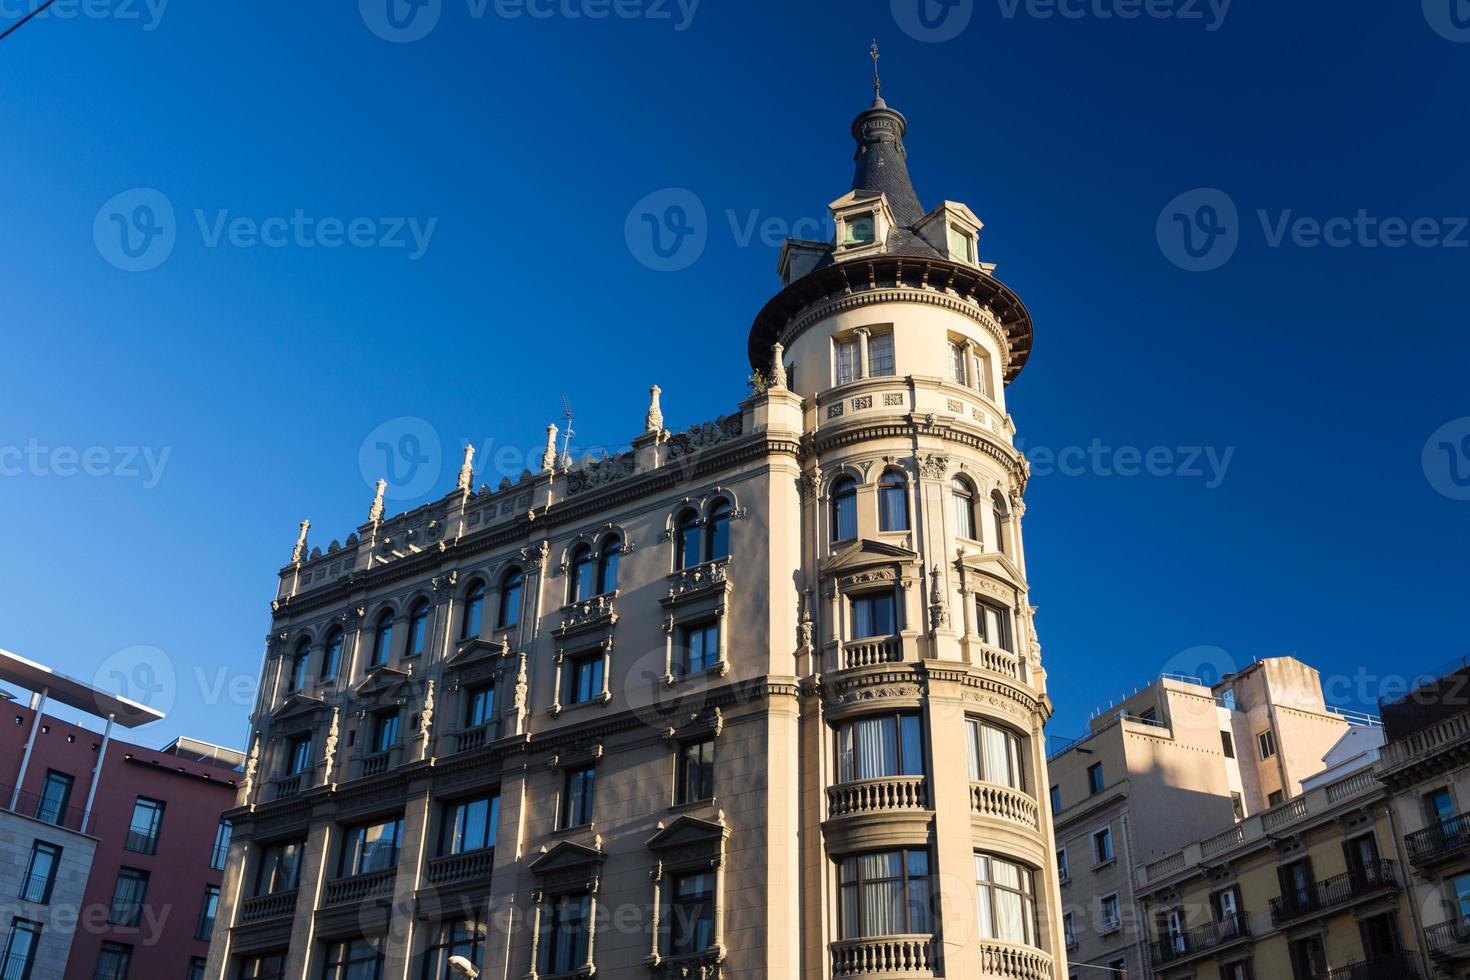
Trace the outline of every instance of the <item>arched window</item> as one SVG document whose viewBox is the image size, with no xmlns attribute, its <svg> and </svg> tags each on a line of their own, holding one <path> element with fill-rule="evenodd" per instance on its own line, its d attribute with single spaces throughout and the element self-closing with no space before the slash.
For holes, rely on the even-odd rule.
<svg viewBox="0 0 1470 980">
<path fill-rule="evenodd" d="M 879 512 L 879 526 L 881 531 L 909 531 L 909 520 L 907 490 L 907 481 L 903 474 L 896 471 L 891 470 L 884 473 L 879 482 L 878 504 Z"/>
<path fill-rule="evenodd" d="M 568 602 L 578 602 L 590 598 L 594 593 L 594 563 L 591 545 L 581 544 L 574 549 L 570 562 Z"/>
<path fill-rule="evenodd" d="M 697 516 L 693 510 L 685 510 L 677 519 L 675 529 L 675 543 L 677 564 L 677 568 L 688 568 L 700 563 L 700 540 Z"/>
<path fill-rule="evenodd" d="M 480 635 L 485 594 L 485 582 L 477 579 L 470 586 L 466 593 L 460 631 L 461 639 L 471 639 L 476 638 Z"/>
<path fill-rule="evenodd" d="M 518 568 L 511 568 L 501 580 L 501 587 L 498 620 L 498 625 L 501 629 L 518 625 L 524 577 L 522 570 Z"/>
<path fill-rule="evenodd" d="M 420 655 L 425 652 L 427 644 L 427 630 L 430 608 L 429 602 L 425 599 L 420 599 L 412 606 L 409 618 L 407 643 L 405 655 L 411 657 Z"/>
<path fill-rule="evenodd" d="M 973 487 L 963 477 L 956 477 L 951 482 L 951 488 L 956 536 L 972 540 L 978 540 L 977 534 L 978 530 L 976 519 Z"/>
<path fill-rule="evenodd" d="M 292 657 L 287 689 L 287 693 L 292 693 L 300 691 L 304 688 L 307 674 L 310 652 L 310 640 L 304 637 L 298 645 Z"/>
<path fill-rule="evenodd" d="M 1008 552 L 1007 541 L 1007 534 L 1009 519 L 1009 509 L 1004 497 L 998 490 L 992 493 L 992 514 L 996 549 L 1004 554 Z"/>
<path fill-rule="evenodd" d="M 618 535 L 609 535 L 602 540 L 599 551 L 597 590 L 599 594 L 611 593 L 617 589 L 619 563 L 624 548 Z"/>
<path fill-rule="evenodd" d="M 325 681 L 334 679 L 337 675 L 343 642 L 343 631 L 335 627 L 328 635 L 324 645 L 324 655 L 319 679 Z"/>
<path fill-rule="evenodd" d="M 732 512 L 732 508 L 728 500 L 721 498 L 714 502 L 706 519 L 705 536 L 705 560 L 712 560 L 727 557 L 729 553 L 729 531 Z"/>
<path fill-rule="evenodd" d="M 395 621 L 395 614 L 391 609 L 382 613 L 379 617 L 376 624 L 369 667 L 378 667 L 387 663 L 390 655 Z"/>
<path fill-rule="evenodd" d="M 842 478 L 834 483 L 831 492 L 831 533 L 834 541 L 854 540 L 857 536 L 857 494 L 855 481 L 849 478 Z"/>
</svg>

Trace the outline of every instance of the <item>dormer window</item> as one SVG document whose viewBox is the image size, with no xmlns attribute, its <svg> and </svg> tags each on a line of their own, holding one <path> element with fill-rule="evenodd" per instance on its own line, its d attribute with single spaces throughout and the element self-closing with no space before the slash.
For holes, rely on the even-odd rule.
<svg viewBox="0 0 1470 980">
<path fill-rule="evenodd" d="M 948 229 L 948 238 L 949 250 L 951 258 L 968 262 L 975 262 L 975 242 L 973 237 L 958 226 L 951 224 Z"/>
<path fill-rule="evenodd" d="M 844 229 L 843 244 L 851 246 L 871 244 L 875 239 L 875 219 L 872 214 L 852 216 L 844 222 Z"/>
</svg>

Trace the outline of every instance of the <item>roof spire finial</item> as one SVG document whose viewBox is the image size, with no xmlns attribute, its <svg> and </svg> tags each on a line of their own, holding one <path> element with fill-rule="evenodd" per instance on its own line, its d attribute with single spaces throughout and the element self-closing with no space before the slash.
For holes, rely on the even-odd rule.
<svg viewBox="0 0 1470 980">
<path fill-rule="evenodd" d="M 873 83 L 875 103 L 881 103 L 881 81 L 879 73 L 879 66 L 880 52 L 876 39 L 873 39 L 870 51 L 873 64 Z"/>
</svg>

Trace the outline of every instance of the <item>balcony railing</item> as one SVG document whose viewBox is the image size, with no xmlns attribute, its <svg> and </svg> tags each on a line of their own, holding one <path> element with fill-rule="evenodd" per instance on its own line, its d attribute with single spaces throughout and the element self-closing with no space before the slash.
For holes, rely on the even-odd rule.
<svg viewBox="0 0 1470 980">
<path fill-rule="evenodd" d="M 885 777 L 842 783 L 827 788 L 830 818 L 896 810 L 925 810 L 929 809 L 926 776 Z"/>
<path fill-rule="evenodd" d="M 54 877 L 50 874 L 32 874 L 23 875 L 19 896 L 23 900 L 40 904 L 48 903 Z M 0 972 L 0 977 L 4 976 L 3 972 Z"/>
<path fill-rule="evenodd" d="M 449 884 L 477 878 L 490 878 L 494 861 L 494 848 L 485 849 L 437 858 L 430 860 L 427 867 L 427 879 L 430 884 L 438 885 Z"/>
<path fill-rule="evenodd" d="M 1013 678 L 1020 678 L 1020 661 L 1016 655 L 1005 650 L 982 643 L 977 647 L 976 665 L 984 669 Z"/>
<path fill-rule="evenodd" d="M 296 774 L 278 778 L 274 784 L 273 800 L 279 800 L 288 799 L 299 794 L 303 778 L 303 774 Z"/>
<path fill-rule="evenodd" d="M 1470 958 L 1470 915 L 1463 915 L 1458 918 L 1426 928 L 1425 933 L 1431 953 L 1436 956 L 1461 959 Z"/>
<path fill-rule="evenodd" d="M 1250 936 L 1249 920 L 1245 915 L 1238 913 L 1226 918 L 1177 935 L 1167 936 L 1154 943 L 1152 949 L 1154 967 L 1204 953 L 1224 945 Z"/>
<path fill-rule="evenodd" d="M 985 977 L 999 977 L 1008 980 L 1055 980 L 1055 973 L 1051 957 L 1039 950 L 1025 947 L 982 941 L 978 945 L 981 971 Z"/>
<path fill-rule="evenodd" d="M 394 887 L 395 870 L 378 872 L 337 879 L 328 883 L 325 890 L 323 905 L 335 905 L 359 902 L 390 895 Z"/>
<path fill-rule="evenodd" d="M 454 752 L 462 752 L 480 748 L 496 738 L 498 734 L 498 723 L 493 721 L 460 731 L 452 733 Z"/>
<path fill-rule="evenodd" d="M 247 899 L 242 903 L 239 918 L 242 925 L 293 915 L 298 894 L 296 889 L 257 896 Z"/>
<path fill-rule="evenodd" d="M 1018 823 L 1034 830 L 1040 829 L 1039 807 L 1035 800 L 1023 792 L 999 785 L 983 782 L 972 782 L 970 787 L 971 793 L 971 809 L 973 814 L 998 818 Z"/>
<path fill-rule="evenodd" d="M 1324 980 L 1420 980 L 1421 975 L 1417 962 L 1417 957 L 1408 952 L 1398 952 L 1368 960 L 1360 961 L 1329 970 Z"/>
<path fill-rule="evenodd" d="M 843 643 L 841 651 L 841 668 L 849 669 L 902 661 L 903 654 L 901 637 L 896 636 L 876 638 L 869 638 Z"/>
<path fill-rule="evenodd" d="M 1442 752 L 1470 739 L 1470 712 L 1459 714 L 1403 737 L 1393 739 L 1383 748 L 1381 757 L 1383 769 L 1388 769 Z"/>
<path fill-rule="evenodd" d="M 1273 925 L 1325 911 L 1399 886 L 1392 860 L 1381 860 L 1377 864 L 1329 878 L 1300 890 L 1291 891 L 1271 901 L 1271 916 Z"/>
<path fill-rule="evenodd" d="M 382 774 L 392 767 L 393 749 L 390 749 L 362 756 L 360 760 L 360 774 L 364 777 Z"/>
<path fill-rule="evenodd" d="M 53 796 L 47 797 L 31 792 L 20 792 L 12 812 L 67 829 L 83 833 L 95 833 L 95 813 L 88 815 L 82 807 L 64 806 Z M 15 787 L 0 785 L 0 809 L 10 809 L 9 805 Z"/>
<path fill-rule="evenodd" d="M 852 940 L 842 940 L 831 943 L 832 977 L 898 976 L 931 977 L 936 969 L 932 935 L 902 935 Z"/>
<path fill-rule="evenodd" d="M 1443 857 L 1462 854 L 1470 845 L 1470 813 L 1462 813 L 1442 819 L 1429 827 L 1406 836 L 1405 841 L 1411 863 L 1420 865 L 1433 862 Z"/>
</svg>

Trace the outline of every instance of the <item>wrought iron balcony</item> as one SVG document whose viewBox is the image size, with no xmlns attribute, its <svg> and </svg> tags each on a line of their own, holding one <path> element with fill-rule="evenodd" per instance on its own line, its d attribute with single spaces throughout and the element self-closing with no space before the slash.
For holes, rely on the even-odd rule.
<svg viewBox="0 0 1470 980">
<path fill-rule="evenodd" d="M 1422 830 L 1406 835 L 1405 842 L 1411 863 L 1420 866 L 1433 863 L 1447 857 L 1460 855 L 1470 848 L 1470 813 L 1461 813 L 1443 819 Z"/>
<path fill-rule="evenodd" d="M 1349 964 L 1328 971 L 1324 980 L 1420 980 L 1422 975 L 1418 967 L 1417 958 L 1410 952 L 1397 952 L 1391 954 Z"/>
<path fill-rule="evenodd" d="M 902 935 L 838 941 L 831 943 L 832 977 L 902 976 L 913 977 L 933 977 L 936 965 L 933 935 Z"/>
<path fill-rule="evenodd" d="M 1426 928 L 1425 932 L 1431 954 L 1437 958 L 1456 960 L 1470 959 L 1470 915 L 1463 915 L 1455 919 Z"/>
<path fill-rule="evenodd" d="M 1396 890 L 1400 887 L 1392 860 L 1382 860 L 1373 865 L 1316 882 L 1304 889 L 1290 891 L 1271 901 L 1271 916 L 1273 925 L 1324 912 L 1388 890 Z"/>
<path fill-rule="evenodd" d="M 1236 941 L 1250 938 L 1249 919 L 1243 914 L 1238 913 L 1226 918 L 1174 936 L 1167 936 L 1154 943 L 1151 950 L 1153 965 L 1158 966 L 1204 954 Z"/>
<path fill-rule="evenodd" d="M 929 809 L 927 777 L 919 775 L 884 777 L 841 783 L 828 788 L 829 816 L 833 818 L 878 812 Z"/>
</svg>

